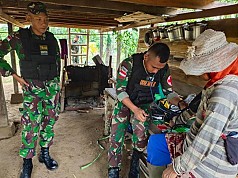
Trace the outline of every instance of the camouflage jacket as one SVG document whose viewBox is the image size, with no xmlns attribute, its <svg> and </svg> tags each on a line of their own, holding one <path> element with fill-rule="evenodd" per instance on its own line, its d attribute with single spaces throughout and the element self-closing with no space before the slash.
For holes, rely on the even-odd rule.
<svg viewBox="0 0 238 178">
<path fill-rule="evenodd" d="M 126 92 L 128 81 L 132 73 L 133 61 L 133 60 L 132 56 L 128 58 L 124 60 L 123 60 L 119 66 L 117 73 L 116 88 L 117 97 L 119 101 L 122 101 L 124 98 L 129 97 L 128 93 Z M 167 70 L 167 72 L 165 75 L 165 76 L 161 82 L 163 94 L 167 95 L 173 92 L 172 89 L 172 83 L 171 79 L 170 70 Z"/>
<path fill-rule="evenodd" d="M 14 50 L 15 50 L 20 61 L 21 60 L 25 59 L 25 57 L 24 50 L 22 44 L 22 43 L 20 39 L 20 35 L 18 31 L 10 35 L 2 41 L 0 43 L 0 74 L 1 72 L 2 76 L 7 77 L 17 72 L 13 70 L 9 63 L 5 60 L 4 61 L 4 56 L 8 54 L 10 52 Z M 38 39 L 42 39 L 43 37 L 43 41 L 46 37 L 46 36 L 44 33 L 43 36 L 39 36 L 35 35 L 30 26 L 30 29 L 32 33 L 33 38 Z M 59 47 L 57 44 L 57 50 L 56 48 L 57 54 L 57 59 L 59 62 L 60 65 L 60 54 Z"/>
</svg>

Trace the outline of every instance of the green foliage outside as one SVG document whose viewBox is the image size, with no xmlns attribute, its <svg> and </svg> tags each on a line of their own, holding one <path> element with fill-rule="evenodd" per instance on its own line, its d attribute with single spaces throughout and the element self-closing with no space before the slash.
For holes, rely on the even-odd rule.
<svg viewBox="0 0 238 178">
<path fill-rule="evenodd" d="M 121 41 L 121 50 L 122 54 L 125 54 L 121 57 L 126 58 L 136 52 L 137 48 L 139 33 L 137 28 L 132 28 L 134 29 L 126 30 L 119 32 L 118 31 L 113 33 L 116 39 Z"/>
</svg>

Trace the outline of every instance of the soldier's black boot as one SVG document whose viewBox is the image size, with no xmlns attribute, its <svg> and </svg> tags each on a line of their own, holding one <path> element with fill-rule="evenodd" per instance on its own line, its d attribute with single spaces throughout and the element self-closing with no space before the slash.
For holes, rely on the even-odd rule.
<svg viewBox="0 0 238 178">
<path fill-rule="evenodd" d="M 117 167 L 111 167 L 113 168 L 109 168 L 108 171 L 108 178 L 119 178 L 119 168 Z"/>
<path fill-rule="evenodd" d="M 46 165 L 47 169 L 52 170 L 56 169 L 58 168 L 58 164 L 55 160 L 50 157 L 49 152 L 49 148 L 43 148 L 42 146 L 41 151 L 39 157 L 39 161 L 40 163 L 44 163 Z"/>
<path fill-rule="evenodd" d="M 25 159 L 24 157 L 23 162 L 23 166 L 21 171 L 20 178 L 31 178 L 32 169 L 33 169 L 32 159 Z"/>
<path fill-rule="evenodd" d="M 139 171 L 140 173 L 139 168 L 139 160 L 142 155 L 142 152 L 136 151 L 138 150 L 133 150 L 132 158 L 131 160 L 130 169 L 128 177 L 131 178 L 139 178 L 140 176 Z"/>
</svg>

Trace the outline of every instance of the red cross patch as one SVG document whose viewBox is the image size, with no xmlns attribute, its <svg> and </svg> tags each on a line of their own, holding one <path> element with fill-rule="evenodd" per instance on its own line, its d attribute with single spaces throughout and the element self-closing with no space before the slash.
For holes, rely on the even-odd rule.
<svg viewBox="0 0 238 178">
<path fill-rule="evenodd" d="M 172 86 L 172 79 L 171 74 L 167 79 L 167 81 L 168 85 Z"/>
</svg>

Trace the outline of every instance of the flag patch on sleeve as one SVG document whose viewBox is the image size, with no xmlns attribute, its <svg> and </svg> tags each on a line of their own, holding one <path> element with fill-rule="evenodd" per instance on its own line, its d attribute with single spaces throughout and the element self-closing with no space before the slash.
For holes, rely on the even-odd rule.
<svg viewBox="0 0 238 178">
<path fill-rule="evenodd" d="M 9 35 L 7 38 L 7 39 L 9 42 L 12 38 L 13 37 Z"/>
<path fill-rule="evenodd" d="M 128 70 L 123 66 L 121 66 L 121 68 L 119 72 L 119 78 L 122 79 L 126 77 L 127 76 L 127 72 Z"/>
</svg>

